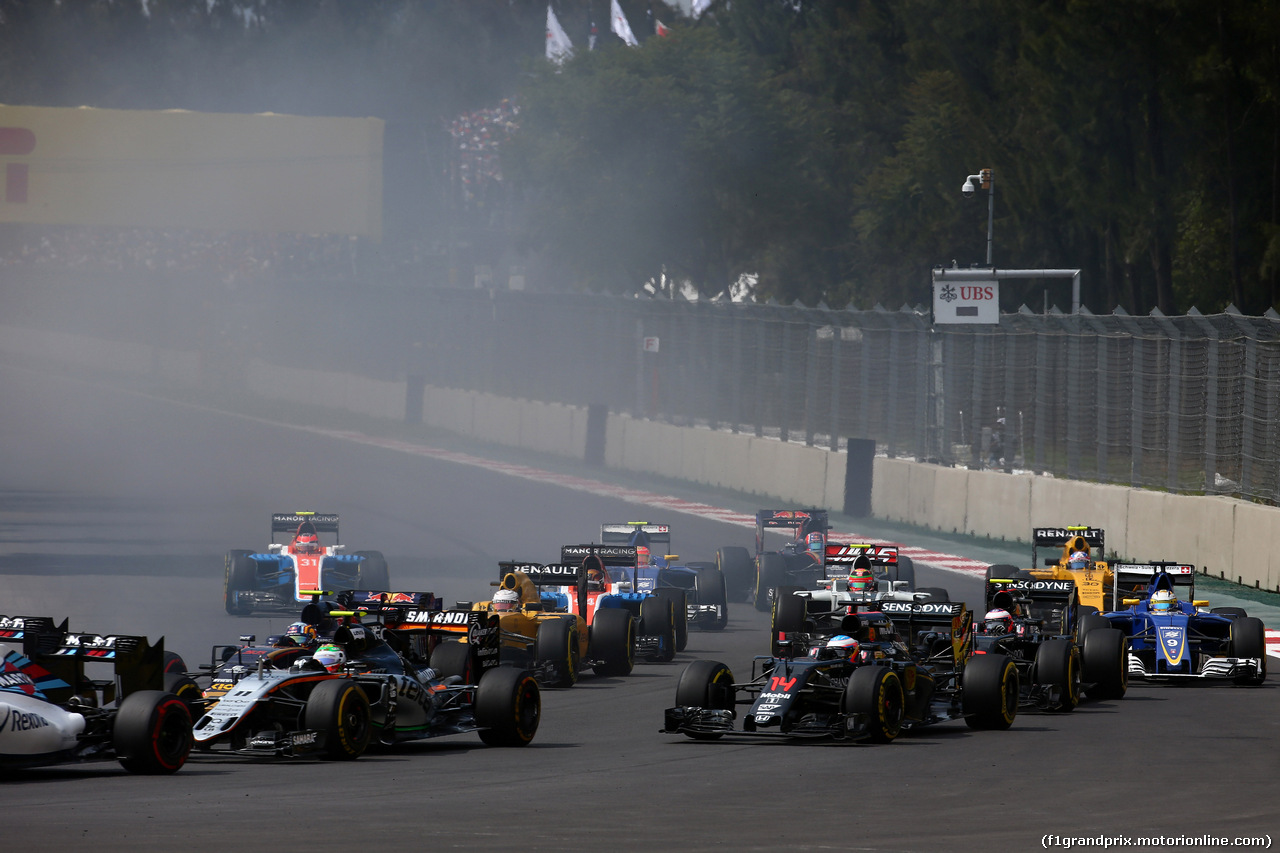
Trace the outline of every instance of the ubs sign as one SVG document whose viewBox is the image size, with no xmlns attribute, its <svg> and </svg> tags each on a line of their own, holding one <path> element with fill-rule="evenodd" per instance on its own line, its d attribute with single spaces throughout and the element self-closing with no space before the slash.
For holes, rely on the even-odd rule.
<svg viewBox="0 0 1280 853">
<path fill-rule="evenodd" d="M 958 281 L 935 278 L 933 282 L 933 312 L 935 324 L 999 324 L 999 287 L 996 279 Z"/>
</svg>

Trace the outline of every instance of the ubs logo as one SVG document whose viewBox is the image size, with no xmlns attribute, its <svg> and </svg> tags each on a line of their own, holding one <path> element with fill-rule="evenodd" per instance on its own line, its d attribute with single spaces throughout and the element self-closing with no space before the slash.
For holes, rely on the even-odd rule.
<svg viewBox="0 0 1280 853">
<path fill-rule="evenodd" d="M 28 156 L 35 148 L 35 135 L 30 129 L 7 127 L 0 127 L 0 156 Z M 28 165 L 21 163 L 7 163 L 5 169 L 4 202 L 9 203 L 26 203 L 28 199 Z"/>
</svg>

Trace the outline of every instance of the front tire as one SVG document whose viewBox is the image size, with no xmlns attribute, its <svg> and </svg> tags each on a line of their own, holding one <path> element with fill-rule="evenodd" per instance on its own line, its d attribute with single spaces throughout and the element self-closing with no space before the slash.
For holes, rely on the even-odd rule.
<svg viewBox="0 0 1280 853">
<path fill-rule="evenodd" d="M 1252 686 L 1262 685 L 1266 677 L 1266 662 L 1265 629 L 1262 621 L 1255 617 L 1236 617 L 1231 624 L 1230 637 L 1230 650 L 1235 657 L 1250 658 L 1260 658 L 1262 662 L 1258 672 L 1251 676 L 1240 676 L 1235 679 L 1236 683 Z"/>
<path fill-rule="evenodd" d="M 718 661 L 698 660 L 689 664 L 682 673 L 677 683 L 675 703 L 679 707 L 692 707 L 706 709 L 732 710 L 735 704 L 734 677 L 728 666 Z M 721 737 L 722 733 L 696 733 L 686 732 L 687 737 L 697 740 L 715 740 Z"/>
<path fill-rule="evenodd" d="M 1089 630 L 1082 646 L 1082 680 L 1089 685 L 1088 694 L 1091 699 L 1108 700 L 1123 698 L 1127 690 L 1128 673 L 1127 644 L 1124 634 L 1120 629 L 1108 627 Z"/>
<path fill-rule="evenodd" d="M 900 734 L 905 714 L 905 695 L 900 679 L 894 671 L 882 666 L 869 665 L 856 668 L 849 679 L 841 698 L 840 711 L 845 714 L 862 714 L 866 716 L 868 737 L 873 743 L 890 743 Z"/>
<path fill-rule="evenodd" d="M 640 607 L 641 622 L 640 633 L 644 636 L 656 636 L 658 640 L 658 649 L 654 659 L 661 662 L 672 661 L 676 652 L 677 640 L 676 628 L 674 622 L 674 611 L 670 599 L 655 597 L 644 598 Z"/>
<path fill-rule="evenodd" d="M 130 694 L 120 704 L 113 726 L 113 742 L 118 760 L 127 771 L 138 774 L 157 775 L 174 773 L 184 765 L 193 745 L 192 718 L 187 703 L 177 696 L 162 691 L 144 690 Z"/>
<path fill-rule="evenodd" d="M 728 602 L 727 583 L 723 573 L 717 566 L 697 567 L 698 605 L 712 605 L 720 607 L 720 614 L 713 620 L 702 623 L 704 629 L 711 631 L 723 631 L 728 624 Z"/>
<path fill-rule="evenodd" d="M 486 745 L 505 747 L 526 747 L 536 735 L 541 713 L 540 692 L 536 679 L 528 671 L 507 667 L 498 667 L 485 672 L 476 691 L 474 712 L 477 723 L 483 727 L 478 734 Z"/>
<path fill-rule="evenodd" d="M 1059 695 L 1059 703 L 1052 709 L 1063 712 L 1072 711 L 1079 702 L 1081 685 L 1080 652 L 1078 647 L 1069 639 L 1055 639 L 1043 642 L 1037 650 L 1035 658 L 1035 681 L 1041 684 L 1048 684 L 1057 688 Z"/>
<path fill-rule="evenodd" d="M 253 591 L 257 584 L 256 564 L 249 556 L 252 552 L 245 550 L 231 550 L 225 555 L 224 562 L 225 567 L 224 586 L 224 606 L 227 614 L 240 616 L 249 615 L 252 611 L 252 607 L 238 602 L 236 593 L 243 591 Z"/>
<path fill-rule="evenodd" d="M 353 681 L 344 677 L 320 682 L 312 691 L 307 700 L 304 713 L 304 728 L 324 732 L 324 756 L 336 760 L 355 760 L 368 748 L 372 733 L 371 709 L 367 694 Z"/>
<path fill-rule="evenodd" d="M 1008 656 L 1001 654 L 988 654 L 971 658 L 966 666 L 962 677 L 963 693 L 963 711 L 966 723 L 971 729 L 998 730 L 1010 728 L 1017 714 L 1020 684 L 1016 665 Z"/>
</svg>

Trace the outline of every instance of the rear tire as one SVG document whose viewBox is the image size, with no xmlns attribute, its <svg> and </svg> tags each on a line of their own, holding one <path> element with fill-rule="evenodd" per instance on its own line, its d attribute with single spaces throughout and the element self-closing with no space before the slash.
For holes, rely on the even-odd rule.
<svg viewBox="0 0 1280 853">
<path fill-rule="evenodd" d="M 713 620 L 701 623 L 703 628 L 710 631 L 722 631 L 728 624 L 728 598 L 726 581 L 722 571 L 715 566 L 699 567 L 695 569 L 697 576 L 698 604 L 719 606 L 720 614 Z"/>
<path fill-rule="evenodd" d="M 1123 698 L 1127 690 L 1128 675 L 1127 642 L 1121 629 L 1107 627 L 1093 629 L 1088 632 L 1082 646 L 1082 680 L 1091 686 L 1086 689 L 1091 699 L 1110 700 Z"/>
<path fill-rule="evenodd" d="M 1112 623 L 1098 612 L 1083 614 L 1077 621 L 1076 641 L 1082 648 L 1089 633 L 1096 630 L 1112 629 Z"/>
<path fill-rule="evenodd" d="M 672 607 L 672 617 L 675 630 L 676 643 L 675 649 L 678 653 L 686 648 L 688 640 L 688 621 L 687 598 L 684 590 L 670 587 L 662 587 L 654 590 L 656 596 L 670 600 Z"/>
<path fill-rule="evenodd" d="M 895 672 L 883 666 L 869 665 L 856 668 L 848 682 L 842 695 L 840 709 L 843 714 L 866 714 L 868 737 L 874 743 L 890 743 L 900 734 L 905 713 L 905 696 L 901 682 Z"/>
<path fill-rule="evenodd" d="M 760 556 L 756 580 L 754 606 L 757 611 L 768 612 L 771 607 L 771 600 L 770 591 L 784 584 L 787 577 L 787 561 L 783 555 L 776 553 L 767 553 Z"/>
<path fill-rule="evenodd" d="M 795 586 L 782 586 L 775 590 L 771 619 L 771 646 L 773 655 L 780 656 L 783 650 L 780 644 L 780 635 L 799 633 L 803 632 L 807 615 L 807 602 L 803 597 L 793 594 L 800 588 Z"/>
<path fill-rule="evenodd" d="M 1232 618 L 1246 617 L 1247 613 L 1244 608 L 1229 606 L 1211 608 L 1211 614 L 1220 615 Z"/>
<path fill-rule="evenodd" d="M 1064 712 L 1072 711 L 1079 702 L 1081 685 L 1080 653 L 1078 647 L 1069 639 L 1056 639 L 1043 642 L 1037 650 L 1034 663 L 1035 673 L 1034 679 L 1037 683 L 1051 685 L 1057 688 L 1059 695 L 1059 702 L 1052 710 Z"/>
<path fill-rule="evenodd" d="M 548 680 L 548 686 L 559 688 L 572 687 L 577 681 L 580 662 L 580 646 L 575 620 L 568 618 L 541 619 L 538 626 L 536 641 L 536 658 L 539 666 L 549 665 L 553 674 Z"/>
<path fill-rule="evenodd" d="M 635 624 L 629 612 L 621 609 L 608 608 L 596 611 L 590 631 L 590 657 L 594 661 L 593 670 L 599 677 L 628 676 L 634 668 L 635 636 Z"/>
<path fill-rule="evenodd" d="M 184 765 L 193 745 L 192 718 L 187 703 L 177 696 L 161 691 L 146 690 L 135 692 L 124 698 L 120 704 L 113 726 L 113 742 L 118 760 L 125 769 L 132 773 L 154 775 L 174 773 Z"/>
<path fill-rule="evenodd" d="M 640 611 L 640 632 L 642 636 L 658 637 L 658 649 L 653 659 L 662 662 L 669 662 L 675 657 L 677 642 L 674 610 L 670 599 L 655 596 L 642 599 Z"/>
<path fill-rule="evenodd" d="M 916 587 L 914 564 L 910 557 L 903 555 L 899 555 L 896 571 L 888 573 L 891 579 L 899 581 L 907 581 L 909 585 L 908 590 L 914 591 Z"/>
<path fill-rule="evenodd" d="M 735 546 L 727 546 L 716 551 L 716 563 L 724 578 L 728 595 L 733 602 L 744 602 L 748 600 L 756 580 L 755 564 L 747 548 Z"/>
<path fill-rule="evenodd" d="M 470 670 L 471 657 L 468 644 L 464 642 L 445 641 L 438 644 L 431 653 L 428 666 L 436 671 L 438 677 L 442 679 L 453 676 L 460 677 L 465 684 L 474 684 L 473 675 Z"/>
<path fill-rule="evenodd" d="M 474 710 L 476 721 L 482 728 L 478 734 L 486 745 L 505 747 L 526 747 L 536 734 L 541 712 L 540 691 L 536 680 L 529 671 L 510 667 L 497 667 L 486 672 L 477 687 Z"/>
<path fill-rule="evenodd" d="M 354 681 L 346 678 L 337 678 L 320 682 L 312 691 L 307 700 L 304 713 L 304 728 L 324 732 L 324 756 L 334 760 L 355 760 L 368 748 L 372 733 L 372 715 L 368 697 Z"/>
<path fill-rule="evenodd" d="M 164 673 L 164 684 L 165 692 L 178 697 L 187 706 L 193 721 L 203 715 L 203 691 L 193 679 L 183 673 Z"/>
<path fill-rule="evenodd" d="M 971 658 L 965 668 L 962 679 L 963 689 L 962 705 L 966 723 L 970 728 L 984 730 L 998 730 L 1010 728 L 1016 717 L 1019 700 L 1019 675 L 1015 664 L 1008 656 L 1001 654 L 988 654 Z"/>
<path fill-rule="evenodd" d="M 224 606 L 227 614 L 240 616 L 249 615 L 252 611 L 252 606 L 236 602 L 236 592 L 253 591 L 257 585 L 257 575 L 256 564 L 249 556 L 252 552 L 245 550 L 231 550 L 225 555 Z"/>
<path fill-rule="evenodd" d="M 356 556 L 365 557 L 359 565 L 357 584 L 357 588 L 367 590 L 390 591 L 389 574 L 386 561 L 381 551 L 357 551 Z"/>
</svg>

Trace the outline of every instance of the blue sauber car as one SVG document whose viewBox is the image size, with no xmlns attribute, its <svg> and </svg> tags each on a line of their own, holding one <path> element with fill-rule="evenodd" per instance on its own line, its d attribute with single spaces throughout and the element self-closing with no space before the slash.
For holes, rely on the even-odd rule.
<svg viewBox="0 0 1280 853">
<path fill-rule="evenodd" d="M 609 545 L 631 545 L 637 548 L 638 558 L 634 573 L 637 591 L 678 590 L 682 592 L 687 626 L 710 631 L 723 631 L 728 621 L 726 582 L 722 571 L 714 562 L 678 563 L 679 556 L 671 552 L 671 530 L 669 525 L 644 522 L 605 523 L 601 527 L 601 543 Z M 678 647 L 683 650 L 686 640 L 681 636 Z"/>
<path fill-rule="evenodd" d="M 1195 566 L 1155 561 L 1147 564 L 1113 564 L 1116 578 L 1113 606 L 1129 605 L 1127 609 L 1108 612 L 1102 615 L 1129 640 L 1128 670 L 1131 677 L 1158 680 L 1193 679 L 1229 679 L 1240 685 L 1261 685 L 1266 677 L 1265 629 L 1262 621 L 1237 608 L 1220 608 L 1204 613 L 1208 601 L 1197 601 L 1194 596 Z M 1130 589 L 1123 601 L 1119 601 L 1120 589 Z"/>
</svg>

